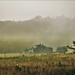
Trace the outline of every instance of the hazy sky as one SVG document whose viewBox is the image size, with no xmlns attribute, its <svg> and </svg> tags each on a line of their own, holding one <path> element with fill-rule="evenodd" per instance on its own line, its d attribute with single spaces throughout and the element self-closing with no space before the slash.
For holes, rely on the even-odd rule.
<svg viewBox="0 0 75 75">
<path fill-rule="evenodd" d="M 75 1 L 0 1 L 0 20 L 25 20 L 33 18 L 38 15 L 40 15 L 44 17 L 48 16 L 52 17 L 61 16 L 59 15 L 64 15 L 68 17 L 75 17 Z"/>
</svg>

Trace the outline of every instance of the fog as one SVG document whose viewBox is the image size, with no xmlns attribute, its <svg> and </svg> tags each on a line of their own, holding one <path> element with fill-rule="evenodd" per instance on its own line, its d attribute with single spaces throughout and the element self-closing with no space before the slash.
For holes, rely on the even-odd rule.
<svg viewBox="0 0 75 75">
<path fill-rule="evenodd" d="M 30 42 L 30 44 L 32 43 L 33 45 L 41 43 L 47 44 L 45 45 L 55 47 L 62 45 L 68 45 L 74 40 L 75 36 L 74 37 L 75 33 L 74 34 L 75 30 L 75 1 L 0 1 L 0 21 L 1 19 L 0 24 L 0 39 L 7 40 L 11 41 L 10 40 L 10 39 L 19 40 L 24 40 L 24 43 L 26 40 L 26 44 L 28 41 L 28 45 Z M 36 16 L 39 15 L 41 16 Z"/>
<path fill-rule="evenodd" d="M 16 40 L 20 41 L 18 40 L 23 40 L 29 43 L 36 44 L 42 43 L 48 45 L 46 46 L 58 47 L 56 46 L 66 45 L 66 46 L 70 44 L 74 39 L 75 41 L 75 32 L 74 34 L 75 30 L 75 19 L 72 19 L 68 17 L 66 17 L 62 15 L 63 16 L 58 16 L 55 18 L 46 17 L 38 16 L 31 18 L 33 19 L 22 21 L 0 21 L 0 38 L 4 40 L 13 40 L 18 41 Z"/>
</svg>

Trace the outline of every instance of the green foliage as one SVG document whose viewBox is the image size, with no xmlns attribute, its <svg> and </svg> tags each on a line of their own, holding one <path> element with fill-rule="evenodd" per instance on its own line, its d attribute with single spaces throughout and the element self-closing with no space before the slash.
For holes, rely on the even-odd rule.
<svg viewBox="0 0 75 75">
<path fill-rule="evenodd" d="M 68 51 L 66 46 L 61 46 L 57 48 L 57 52 L 62 53 L 66 53 Z"/>
</svg>

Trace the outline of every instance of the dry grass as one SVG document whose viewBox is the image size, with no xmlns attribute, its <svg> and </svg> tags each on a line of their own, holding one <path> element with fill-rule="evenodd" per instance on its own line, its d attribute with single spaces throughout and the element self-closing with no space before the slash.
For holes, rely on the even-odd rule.
<svg viewBox="0 0 75 75">
<path fill-rule="evenodd" d="M 75 54 L 38 54 L 40 55 L 36 54 L 35 55 L 33 54 L 29 55 L 21 56 L 16 57 L 18 56 L 14 57 L 15 56 L 12 57 L 0 58 L 0 75 L 75 75 L 75 60 L 74 56 L 75 58 Z"/>
</svg>

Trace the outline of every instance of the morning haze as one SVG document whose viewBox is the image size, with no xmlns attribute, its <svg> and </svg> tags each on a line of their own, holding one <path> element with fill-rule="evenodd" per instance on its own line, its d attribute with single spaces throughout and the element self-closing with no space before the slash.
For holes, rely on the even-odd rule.
<svg viewBox="0 0 75 75">
<path fill-rule="evenodd" d="M 8 50 L 10 50 L 10 47 L 13 46 L 12 48 L 14 49 L 15 48 L 14 46 L 15 44 L 13 43 L 16 43 L 16 48 L 24 50 L 24 49 L 29 47 L 29 48 L 33 46 L 34 45 L 41 43 L 45 44 L 45 45 L 53 47 L 57 47 L 62 45 L 66 46 L 70 44 L 74 39 L 75 41 L 74 37 L 75 38 L 75 9 L 74 11 L 75 7 L 75 2 L 73 1 L 0 1 L 0 21 L 1 19 L 0 24 L 0 40 L 1 44 L 0 47 L 1 49 L 4 48 Z M 4 46 L 1 45 L 4 44 Z M 9 47 L 9 49 L 6 48 Z"/>
</svg>

